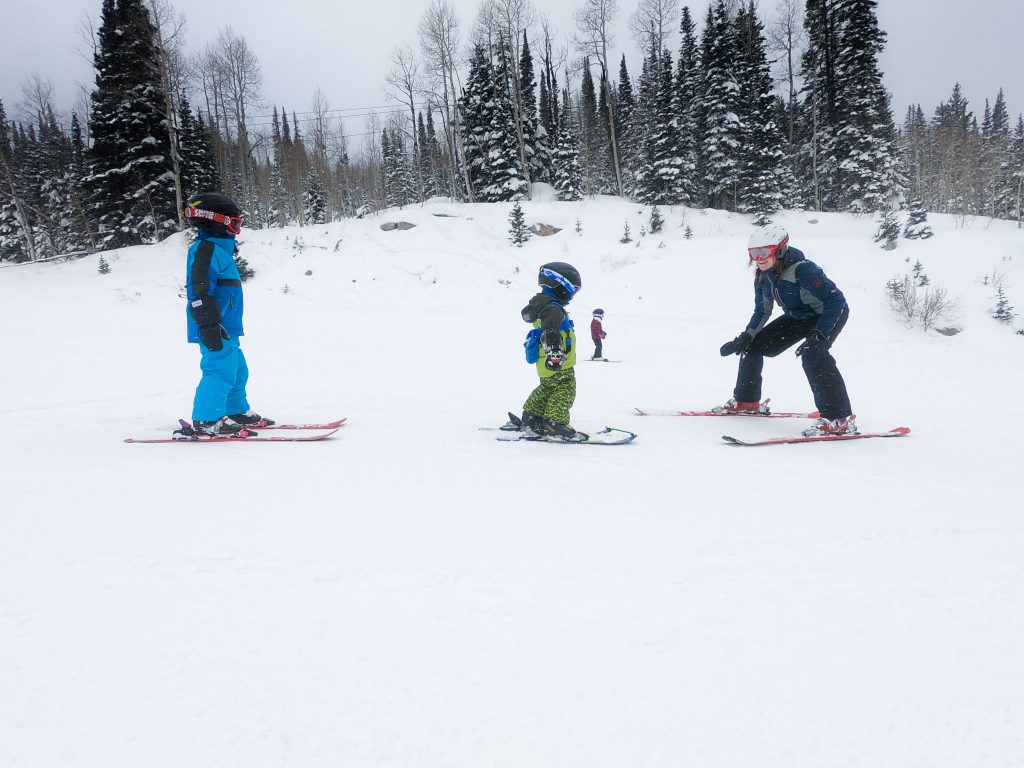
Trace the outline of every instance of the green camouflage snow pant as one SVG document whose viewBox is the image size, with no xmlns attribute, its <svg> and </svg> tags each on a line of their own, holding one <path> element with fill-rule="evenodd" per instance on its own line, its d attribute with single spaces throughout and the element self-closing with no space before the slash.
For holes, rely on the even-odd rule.
<svg viewBox="0 0 1024 768">
<path fill-rule="evenodd" d="M 553 376 L 541 379 L 539 386 L 533 390 L 524 405 L 524 411 L 557 423 L 568 424 L 570 420 L 569 410 L 574 402 L 576 394 L 576 383 L 574 369 L 570 369 L 557 372 Z"/>
</svg>

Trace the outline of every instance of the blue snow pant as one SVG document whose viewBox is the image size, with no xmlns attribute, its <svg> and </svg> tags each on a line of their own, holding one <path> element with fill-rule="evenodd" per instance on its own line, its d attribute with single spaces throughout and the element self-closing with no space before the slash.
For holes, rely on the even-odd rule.
<svg viewBox="0 0 1024 768">
<path fill-rule="evenodd" d="M 243 413 L 249 410 L 245 389 L 248 378 L 248 370 L 245 358 L 237 336 L 230 339 L 224 339 L 222 350 L 212 351 L 200 342 L 202 377 L 196 389 L 192 415 L 193 420 L 206 421 L 215 421 L 227 415 Z"/>
<path fill-rule="evenodd" d="M 755 337 L 740 359 L 734 398 L 741 402 L 757 402 L 761 399 L 762 373 L 765 357 L 773 357 L 801 342 L 816 328 L 817 318 L 797 320 L 785 315 L 766 325 Z M 829 350 L 848 320 L 849 310 L 845 307 L 839 320 L 829 336 L 827 347 L 803 354 L 800 359 L 814 398 L 816 407 L 822 417 L 836 419 L 851 416 L 852 410 L 845 383 Z"/>
</svg>

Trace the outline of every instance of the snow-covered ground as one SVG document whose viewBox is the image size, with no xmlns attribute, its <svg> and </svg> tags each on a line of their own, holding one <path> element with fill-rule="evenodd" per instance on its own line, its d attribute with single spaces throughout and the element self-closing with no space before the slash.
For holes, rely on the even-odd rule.
<svg viewBox="0 0 1024 768">
<path fill-rule="evenodd" d="M 246 286 L 246 350 L 253 408 L 287 421 L 350 417 L 334 440 L 313 444 L 125 445 L 124 436 L 159 437 L 190 412 L 199 352 L 184 341 L 184 237 L 106 255 L 113 272 L 97 275 L 97 259 L 0 269 L 3 336 L 0 388 L 0 766 L 9 767 L 452 766 L 795 768 L 1019 768 L 1024 762 L 1024 537 L 1020 437 L 1024 429 L 1024 339 L 990 317 L 996 299 L 982 278 L 1001 271 L 1011 302 L 1024 309 L 1024 234 L 1010 223 L 932 216 L 936 237 L 885 253 L 872 240 L 874 218 L 793 212 L 776 219 L 847 294 L 852 318 L 834 350 L 863 430 L 911 426 L 910 438 L 751 449 L 729 447 L 718 438 L 792 435 L 805 421 L 638 417 L 632 407 L 694 409 L 721 403 L 731 394 L 737 359 L 720 359 L 717 347 L 743 329 L 752 309 L 746 216 L 668 208 L 663 233 L 619 244 L 626 218 L 636 238 L 650 210 L 615 199 L 524 203 L 527 219 L 564 228 L 519 250 L 507 243 L 509 205 L 471 206 L 443 202 L 320 227 L 243 233 L 242 253 L 258 273 Z M 622 364 L 580 363 L 573 421 L 581 430 L 609 424 L 638 431 L 636 443 L 616 448 L 499 442 L 476 427 L 500 424 L 536 384 L 522 356 L 520 308 L 534 292 L 537 266 L 553 259 L 577 265 L 585 285 L 573 307 L 585 350 L 591 309 L 606 309 L 606 355 Z M 884 303 L 884 283 L 920 261 L 930 279 L 962 299 L 957 336 L 906 328 Z M 798 360 L 786 353 L 766 365 L 766 394 L 780 410 L 813 408 Z M 401 219 L 417 226 L 384 233 L 379 224 Z"/>
</svg>

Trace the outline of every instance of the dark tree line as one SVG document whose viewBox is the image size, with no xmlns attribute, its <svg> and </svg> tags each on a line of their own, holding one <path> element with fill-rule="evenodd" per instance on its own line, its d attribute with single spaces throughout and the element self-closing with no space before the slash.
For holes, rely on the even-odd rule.
<svg viewBox="0 0 1024 768">
<path fill-rule="evenodd" d="M 103 0 L 95 57 L 96 80 L 87 116 L 73 114 L 67 126 L 59 122 L 45 92 L 36 94 L 29 119 L 11 120 L 0 102 L 0 259 L 23 260 L 157 241 L 180 227 L 178 201 L 212 188 L 239 199 L 250 227 L 317 224 L 379 208 L 417 203 L 437 195 L 482 202 L 527 199 L 533 183 L 549 183 L 563 200 L 620 192 L 644 204 L 712 207 L 752 214 L 763 223 L 782 207 L 875 213 L 904 208 L 1021 219 L 1024 187 L 1024 117 L 1012 124 L 1001 90 L 978 121 L 957 86 L 929 119 L 916 104 L 897 131 L 877 60 L 886 40 L 876 20 L 876 0 L 806 0 L 803 24 L 806 48 L 787 48 L 789 93 L 783 100 L 772 86 L 766 30 L 752 1 L 718 0 L 710 6 L 700 31 L 686 6 L 679 15 L 679 47 L 670 51 L 664 31 L 638 35 L 644 54 L 638 77 L 631 77 L 623 55 L 616 74 L 607 71 L 607 40 L 592 34 L 575 63 L 556 53 L 546 25 L 540 45 L 532 46 L 521 4 L 492 0 L 472 48 L 463 86 L 455 93 L 456 23 L 442 0 L 433 5 L 424 21 L 424 50 L 438 71 L 425 86 L 410 51 L 396 58 L 403 68 L 388 81 L 402 84 L 404 109 L 369 118 L 364 151 L 350 159 L 344 134 L 331 132 L 327 106 L 318 93 L 311 118 L 275 108 L 261 133 L 246 121 L 246 105 L 257 98 L 258 63 L 243 41 L 227 30 L 200 62 L 201 81 L 194 111 L 182 84 L 168 77 L 170 59 L 144 0 Z"/>
</svg>

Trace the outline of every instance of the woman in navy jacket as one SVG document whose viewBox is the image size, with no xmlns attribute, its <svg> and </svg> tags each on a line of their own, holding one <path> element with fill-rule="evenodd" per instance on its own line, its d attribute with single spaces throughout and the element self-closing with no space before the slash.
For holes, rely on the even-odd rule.
<svg viewBox="0 0 1024 768">
<path fill-rule="evenodd" d="M 820 417 L 815 425 L 803 432 L 809 436 L 857 433 L 846 385 L 829 350 L 847 322 L 849 307 L 843 294 L 818 265 L 806 259 L 802 252 L 790 246 L 788 233 L 781 226 L 769 225 L 757 229 L 748 241 L 748 256 L 758 269 L 754 279 L 755 299 L 754 313 L 744 331 L 721 347 L 720 355 L 740 354 L 739 370 L 733 398 L 715 411 L 734 413 L 768 413 L 767 405 L 760 403 L 764 358 L 776 356 L 799 342 L 796 353 L 801 360 Z M 784 315 L 768 323 L 776 302 L 783 308 Z"/>
</svg>

